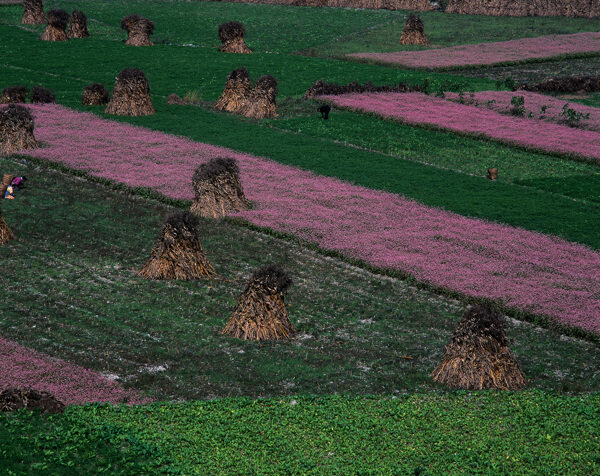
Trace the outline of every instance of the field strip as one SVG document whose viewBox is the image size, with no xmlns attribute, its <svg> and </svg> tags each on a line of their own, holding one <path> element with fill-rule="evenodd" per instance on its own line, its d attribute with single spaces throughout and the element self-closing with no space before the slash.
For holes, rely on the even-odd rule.
<svg viewBox="0 0 600 476">
<path fill-rule="evenodd" d="M 347 56 L 355 58 L 365 59 L 415 68 L 431 68 L 429 69 L 483 65 L 490 65 L 502 63 L 513 63 L 536 59 L 558 57 L 566 55 L 600 52 L 600 32 L 586 32 L 573 34 L 557 35 L 551 35 L 498 42 L 494 42 L 464 45 L 419 51 L 402 51 L 387 53 L 354 53 Z"/>
<path fill-rule="evenodd" d="M 600 165 L 600 133 L 537 120 L 533 121 L 527 118 L 501 115 L 495 111 L 458 103 L 420 93 L 365 93 L 320 97 L 339 107 L 375 114 L 410 125 L 427 126 L 473 136 L 482 136 L 511 145 L 515 145 L 534 150 L 576 156 Z"/>
<path fill-rule="evenodd" d="M 547 95 L 526 91 L 484 91 L 460 95 L 452 92 L 445 93 L 445 99 L 498 112 L 504 114 L 513 114 L 512 110 L 514 106 L 510 103 L 513 97 L 523 97 L 524 101 L 522 116 L 526 118 L 568 125 L 569 113 L 563 112 L 563 108 L 567 111 L 571 109 L 582 116 L 578 121 L 574 116 L 572 120 L 573 127 L 600 132 L 600 108 L 585 105 Z M 583 116 L 590 115 L 586 120 Z"/>
<path fill-rule="evenodd" d="M 31 388 L 41 391 L 47 391 L 66 404 L 83 404 L 91 402 L 132 403 L 144 403 L 149 400 L 138 397 L 134 392 L 124 389 L 120 384 L 105 377 L 100 373 L 54 358 L 0 337 L 0 391 L 10 387 L 23 388 Z"/>
<path fill-rule="evenodd" d="M 171 198 L 192 200 L 191 176 L 199 164 L 221 155 L 238 159 L 246 196 L 256 204 L 254 209 L 237 215 L 257 225 L 298 236 L 327 249 L 338 251 L 376 266 L 410 273 L 420 280 L 471 296 L 498 300 L 510 307 L 553 318 L 561 324 L 600 334 L 600 255 L 586 247 L 551 236 L 470 218 L 422 205 L 398 195 L 368 189 L 254 156 L 100 118 L 90 113 L 79 113 L 58 105 L 31 105 L 36 121 L 36 137 L 47 146 L 28 153 L 32 156 L 53 161 L 134 187 L 149 187 Z"/>
</svg>

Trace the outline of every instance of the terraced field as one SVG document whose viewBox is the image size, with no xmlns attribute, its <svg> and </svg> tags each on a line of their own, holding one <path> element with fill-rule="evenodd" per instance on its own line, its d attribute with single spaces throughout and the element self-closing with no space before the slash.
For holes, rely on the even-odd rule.
<svg viewBox="0 0 600 476">
<path fill-rule="evenodd" d="M 0 466 L 14 474 L 235 474 L 593 474 L 600 471 L 600 270 L 600 176 L 595 149 L 595 95 L 548 98 L 548 104 L 584 102 L 591 117 L 568 124 L 538 116 L 538 96 L 525 95 L 525 106 L 535 103 L 535 116 L 511 114 L 510 77 L 518 78 L 530 60 L 524 55 L 515 65 L 448 72 L 398 68 L 350 60 L 350 53 L 424 50 L 396 44 L 407 12 L 211 2 L 206 1 L 46 1 L 44 7 L 84 10 L 92 37 L 53 43 L 38 40 L 44 25 L 20 25 L 22 5 L 0 5 L 0 87 L 41 85 L 55 91 L 57 104 L 29 104 L 41 148 L 0 157 L 0 172 L 28 177 L 27 187 L 0 203 L 3 218 L 18 238 L 0 246 L 4 272 L 0 276 L 0 390 L 16 386 L 50 391 L 68 405 L 63 415 L 24 411 L 0 413 L 0 441 L 12 441 L 0 450 Z M 199 240 L 218 277 L 204 281 L 151 281 L 138 277 L 168 215 L 190 207 L 194 169 L 214 157 L 235 157 L 251 209 L 220 220 L 200 218 Z M 453 391 L 430 377 L 468 304 L 491 303 L 506 314 L 509 345 L 527 381 L 524 391 Z M 267 263 L 280 263 L 294 281 L 285 299 L 296 336 L 290 341 L 247 342 L 220 335 L 252 271 Z M 598 31 L 600 20 L 552 18 L 485 18 L 430 12 L 422 14 L 432 49 Z M 245 65 L 254 80 L 267 73 L 278 79 L 277 118 L 250 119 L 213 109 L 230 71 Z M 140 117 L 107 115 L 101 106 L 81 106 L 83 85 L 102 83 L 111 91 L 116 75 L 127 66 L 146 72 L 156 114 Z M 302 98 L 317 80 L 338 83 L 408 84 L 422 92 Z M 252 55 L 219 53 L 218 24 L 233 20 L 244 22 Z M 128 47 L 119 20 L 132 12 L 154 20 L 153 47 Z M 483 127 L 483 117 L 502 125 L 502 136 L 460 131 L 470 123 Z M 166 104 L 172 93 L 194 99 L 194 104 Z M 543 63 L 544 78 L 564 67 L 557 61 Z M 327 121 L 316 110 L 325 100 L 333 106 Z M 559 52 L 575 65 L 581 52 Z M 491 166 L 499 169 L 498 181 L 485 176 Z M 539 147 L 518 139 L 532 136 Z M 545 127 L 549 139 L 539 142 Z"/>
</svg>

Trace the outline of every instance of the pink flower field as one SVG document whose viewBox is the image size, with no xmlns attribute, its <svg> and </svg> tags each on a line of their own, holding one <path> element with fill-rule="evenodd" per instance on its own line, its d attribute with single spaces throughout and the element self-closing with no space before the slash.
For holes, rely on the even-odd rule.
<svg viewBox="0 0 600 476">
<path fill-rule="evenodd" d="M 102 402 L 121 403 L 125 401 L 132 404 L 148 402 L 150 400 L 141 398 L 133 392 L 126 390 L 116 382 L 110 380 L 98 373 L 70 363 L 43 354 L 0 337 L 0 391 L 10 387 L 33 388 L 40 391 L 47 391 L 66 404 L 83 404 L 91 402 Z"/>
<path fill-rule="evenodd" d="M 513 96 L 524 96 L 525 117 L 529 117 L 529 113 L 533 113 L 532 119 L 564 124 L 565 118 L 560 116 L 564 105 L 582 114 L 589 114 L 589 119 L 581 119 L 577 125 L 578 128 L 600 132 L 600 108 L 588 106 L 542 94 L 525 91 L 484 91 L 480 92 L 463 94 L 462 103 L 488 109 L 505 114 L 511 114 L 511 100 Z M 458 93 L 447 92 L 445 98 L 452 101 L 461 102 Z"/>
<path fill-rule="evenodd" d="M 320 97 L 339 107 L 371 113 L 412 125 L 425 125 L 470 135 L 483 136 L 509 144 L 526 147 L 531 149 L 576 156 L 590 160 L 600 164 L 600 133 L 546 122 L 542 120 L 533 120 L 525 118 L 502 115 L 492 110 L 453 102 L 448 100 L 419 93 L 365 93 Z"/>
<path fill-rule="evenodd" d="M 258 157 L 100 118 L 88 113 L 79 113 L 57 105 L 35 105 L 30 107 L 36 120 L 36 137 L 47 145 L 28 154 L 56 162 L 132 186 L 148 186 L 172 198 L 192 199 L 191 177 L 196 167 L 214 157 L 235 157 L 240 167 L 243 186 L 249 199 L 255 202 L 255 209 L 237 215 L 257 225 L 293 234 L 331 250 L 335 250 L 377 266 L 410 273 L 418 279 L 468 295 L 494 299 L 512 307 L 551 317 L 562 324 L 600 334 L 600 254 L 586 247 L 554 237 L 465 217 L 423 205 L 394 194 L 364 188 Z"/>
<path fill-rule="evenodd" d="M 600 51 L 600 32 L 587 32 L 574 34 L 552 35 L 497 42 L 464 45 L 419 51 L 402 51 L 386 53 L 355 53 L 348 56 L 358 58 L 367 59 L 414 68 L 426 68 L 430 69 L 467 66 L 474 65 L 488 65 L 509 62 L 518 62 L 540 58 L 548 58 L 571 54 L 591 53 Z"/>
</svg>

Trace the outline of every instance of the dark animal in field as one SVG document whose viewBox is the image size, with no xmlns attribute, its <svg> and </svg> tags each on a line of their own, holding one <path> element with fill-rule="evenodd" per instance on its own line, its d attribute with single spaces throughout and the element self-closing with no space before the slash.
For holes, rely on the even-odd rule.
<svg viewBox="0 0 600 476">
<path fill-rule="evenodd" d="M 253 341 L 290 339 L 296 332 L 289 319 L 284 300 L 284 294 L 291 284 L 292 280 L 283 269 L 275 265 L 266 265 L 254 272 L 238 300 L 232 315 L 221 334 L 240 339 Z"/>
<path fill-rule="evenodd" d="M 321 115 L 322 119 L 327 120 L 330 112 L 331 108 L 329 105 L 325 104 L 323 104 L 316 110 L 321 113 Z"/>
<path fill-rule="evenodd" d="M 48 12 L 47 19 L 48 24 L 44 32 L 40 37 L 41 40 L 54 42 L 61 41 L 67 41 L 68 39 L 65 31 L 69 20 L 69 15 L 65 10 L 57 9 L 53 9 Z"/>
<path fill-rule="evenodd" d="M 441 363 L 436 367 L 432 373 L 433 380 L 451 387 L 471 390 L 492 389 L 512 390 L 522 388 L 525 384 L 525 379 L 515 358 L 510 349 L 505 330 L 505 322 L 501 313 L 496 309 L 488 305 L 477 305 L 467 310 L 463 315 L 453 335 L 451 342 L 446 346 L 445 353 Z"/>
<path fill-rule="evenodd" d="M 215 275 L 215 270 L 208 260 L 201 246 L 197 228 L 199 223 L 198 218 L 190 212 L 179 212 L 170 216 L 163 225 L 160 238 L 152 250 L 150 257 L 138 274 L 142 277 L 149 279 L 156 279 L 193 280 L 209 278 Z"/>
<path fill-rule="evenodd" d="M 199 166 L 193 175 L 192 182 L 195 196 L 190 209 L 195 215 L 211 218 L 221 218 L 233 212 L 248 210 L 251 206 L 244 194 L 239 176 L 239 169 L 234 158 L 217 158 Z"/>
</svg>

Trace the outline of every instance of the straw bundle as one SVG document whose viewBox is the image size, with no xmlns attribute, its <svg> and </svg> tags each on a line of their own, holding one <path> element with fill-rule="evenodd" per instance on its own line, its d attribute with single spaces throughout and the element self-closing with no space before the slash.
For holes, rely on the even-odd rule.
<svg viewBox="0 0 600 476">
<path fill-rule="evenodd" d="M 488 389 L 498 389 L 509 390 L 522 388 L 525 384 L 525 380 L 518 364 L 509 348 L 509 344 L 505 332 L 505 324 L 502 314 L 491 306 L 479 305 L 467 310 L 463 315 L 455 331 L 451 341 L 446 347 L 442 362 L 436 367 L 432 373 L 433 380 L 451 387 L 473 390 Z"/>
<path fill-rule="evenodd" d="M 126 68 L 120 72 L 116 79 L 112 97 L 105 110 L 105 113 L 117 115 L 136 116 L 150 115 L 156 113 L 152 104 L 149 85 L 145 75 L 141 70 L 129 68 Z"/>
<path fill-rule="evenodd" d="M 82 105 L 104 105 L 108 104 L 109 100 L 109 94 L 103 84 L 95 83 L 90 85 L 85 86 L 83 91 L 82 98 Z"/>
<path fill-rule="evenodd" d="M 160 238 L 152 250 L 150 257 L 138 274 L 143 278 L 158 280 L 162 279 L 193 280 L 209 278 L 216 274 L 202 249 L 197 231 L 198 219 L 191 212 L 178 212 L 169 217 L 163 225 Z"/>
<path fill-rule="evenodd" d="M 223 45 L 220 49 L 220 51 L 230 53 L 237 53 L 248 54 L 252 53 L 248 46 L 244 43 L 245 29 L 242 23 L 235 21 L 229 22 L 219 25 L 218 31 L 219 37 Z"/>
<path fill-rule="evenodd" d="M 67 41 L 68 39 L 65 30 L 69 20 L 69 15 L 65 10 L 59 9 L 60 10 L 55 9 L 48 11 L 47 18 L 48 25 L 40 37 L 41 40 L 54 42 L 59 41 Z"/>
<path fill-rule="evenodd" d="M 68 38 L 86 38 L 90 36 L 87 26 L 87 17 L 82 11 L 78 10 L 74 10 L 72 13 L 69 27 L 67 33 Z"/>
<path fill-rule="evenodd" d="M 240 339 L 257 341 L 266 340 L 281 340 L 291 338 L 296 332 L 289 319 L 284 300 L 284 294 L 292 282 L 288 275 L 279 267 L 275 265 L 267 265 L 255 271 L 238 300 L 232 315 L 221 334 Z"/>
<path fill-rule="evenodd" d="M 407 20 L 402 34 L 400 40 L 400 44 L 407 45 L 428 45 L 428 41 L 424 31 L 424 26 L 423 22 L 420 17 L 414 14 L 410 14 Z"/>
<path fill-rule="evenodd" d="M 245 67 L 243 67 L 232 71 L 228 76 L 224 90 L 216 104 L 215 109 L 234 113 L 238 113 L 244 109 L 247 101 L 250 96 L 252 91 L 251 82 L 248 71 Z"/>
<path fill-rule="evenodd" d="M 0 104 L 21 103 L 25 103 L 26 99 L 27 92 L 27 88 L 23 86 L 11 86 L 3 89 L 0 98 Z"/>
<path fill-rule="evenodd" d="M 277 117 L 276 104 L 276 96 L 278 92 L 277 81 L 272 75 L 265 75 L 258 79 L 244 107 L 241 112 L 243 116 L 259 119 Z"/>
<path fill-rule="evenodd" d="M 50 413 L 64 413 L 65 405 L 48 392 L 31 389 L 8 388 L 0 393 L 0 411 L 6 412 L 10 412 L 22 409 L 38 409 Z"/>
<path fill-rule="evenodd" d="M 25 150 L 38 148 L 38 144 L 33 134 L 34 128 L 34 121 L 32 116 L 28 109 L 20 105 L 10 104 L 0 110 L 0 155 L 8 155 Z"/>
<path fill-rule="evenodd" d="M 150 20 L 134 14 L 124 17 L 121 21 L 121 28 L 127 32 L 128 36 L 126 43 L 127 45 L 140 46 L 152 46 L 153 44 L 149 37 L 154 31 L 154 23 Z"/>
<path fill-rule="evenodd" d="M 250 209 L 250 203 L 245 197 L 239 177 L 239 169 L 234 158 L 216 158 L 207 163 L 200 165 L 196 170 L 192 180 L 195 196 L 190 210 L 197 215 L 212 218 L 220 218 L 232 213 Z"/>
<path fill-rule="evenodd" d="M 24 10 L 23 15 L 21 20 L 21 24 L 42 24 L 46 23 L 46 17 L 43 10 L 43 5 L 42 0 L 23 0 L 23 4 Z"/>
</svg>

